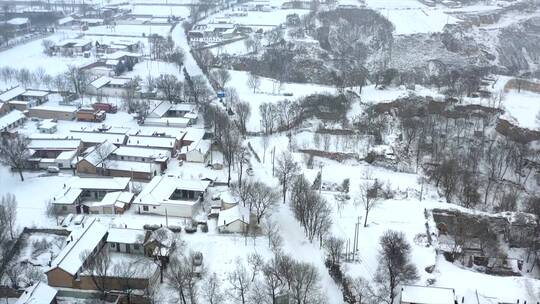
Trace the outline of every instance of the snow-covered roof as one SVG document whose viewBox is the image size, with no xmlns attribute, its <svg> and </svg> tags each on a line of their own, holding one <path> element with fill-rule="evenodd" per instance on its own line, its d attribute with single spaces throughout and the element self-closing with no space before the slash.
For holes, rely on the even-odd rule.
<svg viewBox="0 0 540 304">
<path fill-rule="evenodd" d="M 171 149 L 175 146 L 176 140 L 175 138 L 167 137 L 140 136 L 129 136 L 126 145 L 128 146 L 149 147 L 158 148 Z"/>
<path fill-rule="evenodd" d="M 123 190 L 127 188 L 130 178 L 126 177 L 81 177 L 75 176 L 68 181 L 69 186 L 73 188 L 85 189 L 100 190 Z"/>
<path fill-rule="evenodd" d="M 71 160 L 76 156 L 77 152 L 76 150 L 71 150 L 73 151 L 64 151 L 62 152 L 57 156 L 56 160 Z"/>
<path fill-rule="evenodd" d="M 189 141 L 194 142 L 202 140 L 205 134 L 205 130 L 201 128 L 197 128 L 189 127 L 191 128 L 186 128 L 186 134 L 183 139 L 185 141 Z"/>
<path fill-rule="evenodd" d="M 154 242 L 155 241 L 161 245 L 162 246 L 166 247 L 170 247 L 174 244 L 175 240 L 175 236 L 174 234 L 169 228 L 165 227 L 162 227 L 152 232 L 146 243 Z"/>
<path fill-rule="evenodd" d="M 144 124 L 148 125 L 167 126 L 174 126 L 179 125 L 186 126 L 190 123 L 190 119 L 182 117 L 162 117 L 158 118 L 147 118 L 144 120 Z"/>
<path fill-rule="evenodd" d="M 130 83 L 132 80 L 131 78 L 121 77 L 123 78 L 117 77 L 113 77 L 109 83 L 109 84 L 113 85 L 117 85 L 124 86 Z"/>
<path fill-rule="evenodd" d="M 8 24 L 15 25 L 21 25 L 29 23 L 29 19 L 27 18 L 20 17 L 18 18 L 13 18 L 7 21 Z"/>
<path fill-rule="evenodd" d="M 69 187 L 67 190 L 63 188 L 62 192 L 53 198 L 53 202 L 54 204 L 63 205 L 72 205 L 77 199 L 81 194 L 83 190 L 79 188 L 73 188 Z"/>
<path fill-rule="evenodd" d="M 118 65 L 120 61 L 115 59 L 109 59 L 105 61 L 105 64 L 108 65 L 114 66 Z"/>
<path fill-rule="evenodd" d="M 141 229 L 119 228 L 109 228 L 107 239 L 107 243 L 112 243 L 135 244 L 144 244 L 146 231 Z"/>
<path fill-rule="evenodd" d="M 124 51 L 118 51 L 111 54 L 107 54 L 102 57 L 105 59 L 113 59 L 118 60 L 122 58 L 123 57 L 134 57 L 138 58 L 142 56 L 141 55 L 136 53 Z"/>
<path fill-rule="evenodd" d="M 226 226 L 236 221 L 240 221 L 244 223 L 249 224 L 250 214 L 249 209 L 240 205 L 236 205 L 230 208 L 220 211 L 218 217 L 218 227 Z"/>
<path fill-rule="evenodd" d="M 94 250 L 105 236 L 107 232 L 107 227 L 100 223 L 95 219 L 86 225 L 81 234 L 74 230 L 67 239 L 69 242 L 60 252 L 56 258 L 52 261 L 50 271 L 56 268 L 59 268 L 72 275 L 75 275 L 81 268 L 87 257 L 85 255 Z M 72 237 L 74 241 L 70 241 Z"/>
<path fill-rule="evenodd" d="M 111 81 L 111 77 L 106 76 L 102 76 L 98 78 L 90 83 L 90 85 L 97 89 L 104 87 L 107 84 Z"/>
<path fill-rule="evenodd" d="M 23 119 L 25 119 L 25 115 L 20 111 L 16 110 L 14 110 L 1 117 L 0 118 L 0 130 L 1 130 L 14 123 Z"/>
<path fill-rule="evenodd" d="M 186 113 L 183 117 L 189 119 L 195 119 L 199 116 L 198 115 L 197 113 L 189 112 L 190 113 Z"/>
<path fill-rule="evenodd" d="M 195 110 L 196 109 L 196 105 L 192 103 L 179 103 L 171 106 L 170 110 L 187 112 L 191 112 Z"/>
<path fill-rule="evenodd" d="M 159 149 L 148 148 L 138 147 L 122 146 L 115 150 L 113 154 L 120 156 L 134 157 L 149 158 L 157 160 L 166 159 L 171 157 L 171 152 L 167 150 Z"/>
<path fill-rule="evenodd" d="M 102 143 L 107 141 L 113 144 L 124 144 L 126 136 L 124 134 L 105 132 L 83 131 L 72 130 L 69 137 L 79 139 L 86 143 Z"/>
<path fill-rule="evenodd" d="M 57 22 L 59 25 L 63 25 L 70 22 L 74 21 L 74 18 L 70 16 L 69 16 L 62 18 L 57 21 Z"/>
<path fill-rule="evenodd" d="M 92 41 L 83 39 L 68 39 L 57 43 L 56 46 L 63 47 L 67 46 L 69 45 L 71 47 L 82 47 L 92 43 Z"/>
<path fill-rule="evenodd" d="M 0 94 L 0 101 L 2 102 L 6 102 L 11 100 L 21 95 L 27 91 L 23 88 L 18 86 L 4 92 Z"/>
<path fill-rule="evenodd" d="M 48 130 L 56 127 L 57 125 L 57 123 L 52 121 L 51 119 L 46 119 L 41 122 L 38 127 L 39 130 Z"/>
<path fill-rule="evenodd" d="M 455 297 L 454 290 L 450 288 L 446 288 L 426 286 L 408 285 L 403 285 L 401 292 L 401 302 L 423 304 L 455 304 Z"/>
<path fill-rule="evenodd" d="M 48 304 L 52 303 L 57 294 L 57 290 L 53 288 L 42 282 L 39 282 L 35 284 L 25 289 L 25 290 L 14 304 Z"/>
<path fill-rule="evenodd" d="M 160 103 L 149 113 L 148 117 L 155 117 L 160 118 L 158 117 L 163 117 L 172 106 L 172 104 L 168 101 L 163 101 Z"/>
<path fill-rule="evenodd" d="M 160 172 L 160 166 L 155 163 L 147 163 L 134 161 L 114 160 L 107 160 L 106 165 L 107 169 L 113 170 L 128 171 L 144 173 L 149 173 Z"/>
<path fill-rule="evenodd" d="M 28 148 L 35 150 L 73 150 L 77 149 L 80 145 L 81 141 L 78 139 L 32 139 L 29 144 Z"/>
<path fill-rule="evenodd" d="M 22 94 L 22 96 L 31 97 L 45 97 L 45 96 L 49 95 L 49 93 L 48 91 L 38 90 L 28 90 Z"/>
<path fill-rule="evenodd" d="M 107 141 L 104 142 L 96 146 L 89 148 L 90 151 L 89 151 L 83 159 L 89 163 L 94 166 L 97 166 L 107 159 L 108 156 L 113 153 L 113 152 L 116 148 L 117 147 L 113 144 Z"/>
<path fill-rule="evenodd" d="M 210 151 L 211 145 L 211 141 L 209 140 L 199 140 L 199 141 L 191 143 L 190 145 L 182 147 L 181 152 L 181 153 L 185 153 L 193 151 L 197 151 L 202 154 L 205 155 Z"/>
<path fill-rule="evenodd" d="M 211 182 L 206 181 L 190 180 L 184 180 L 177 177 L 169 176 L 156 176 L 143 189 L 134 202 L 138 204 L 154 205 L 158 205 L 162 203 L 182 203 L 182 201 L 172 200 L 170 198 L 176 189 L 200 192 L 205 192 Z"/>
<path fill-rule="evenodd" d="M 145 126 L 141 126 L 130 130 L 129 135 L 151 136 L 158 137 L 171 137 L 175 138 L 179 140 L 183 138 L 186 133 L 186 129 L 181 128 L 161 127 Z"/>
</svg>

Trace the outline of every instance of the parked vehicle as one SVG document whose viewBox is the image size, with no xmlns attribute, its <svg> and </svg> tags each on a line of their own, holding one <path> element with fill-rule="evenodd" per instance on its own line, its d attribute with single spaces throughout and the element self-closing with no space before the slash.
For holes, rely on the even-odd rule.
<svg viewBox="0 0 540 304">
<path fill-rule="evenodd" d="M 48 166 L 47 168 L 47 172 L 50 173 L 59 173 L 60 171 L 60 169 L 58 167 L 54 166 Z"/>
<path fill-rule="evenodd" d="M 104 111 L 107 113 L 117 113 L 117 106 L 107 103 L 95 103 L 91 105 L 94 110 L 102 111 Z"/>
</svg>

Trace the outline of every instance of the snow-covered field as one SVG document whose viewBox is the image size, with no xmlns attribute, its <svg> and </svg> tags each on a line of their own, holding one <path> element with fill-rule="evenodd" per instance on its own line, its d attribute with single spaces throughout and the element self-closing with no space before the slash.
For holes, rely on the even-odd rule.
<svg viewBox="0 0 540 304">
<path fill-rule="evenodd" d="M 540 129 L 540 94 L 526 91 L 517 92 L 517 90 L 512 90 L 504 94 L 503 99 L 503 106 L 506 112 L 504 116 L 516 122 L 521 127 L 532 129 Z"/>
</svg>

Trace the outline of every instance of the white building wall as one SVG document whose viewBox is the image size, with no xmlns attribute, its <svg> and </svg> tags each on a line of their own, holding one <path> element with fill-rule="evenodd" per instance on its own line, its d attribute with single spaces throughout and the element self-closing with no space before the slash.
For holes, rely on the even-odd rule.
<svg viewBox="0 0 540 304">
<path fill-rule="evenodd" d="M 166 215 L 176 217 L 186 217 L 190 218 L 194 215 L 195 211 L 199 209 L 200 203 L 198 202 L 193 205 L 171 204 L 167 204 L 163 203 L 160 205 L 148 205 L 148 211 L 145 211 L 143 207 L 145 205 L 137 205 L 137 210 L 142 214 L 155 214 L 164 216 Z"/>
</svg>

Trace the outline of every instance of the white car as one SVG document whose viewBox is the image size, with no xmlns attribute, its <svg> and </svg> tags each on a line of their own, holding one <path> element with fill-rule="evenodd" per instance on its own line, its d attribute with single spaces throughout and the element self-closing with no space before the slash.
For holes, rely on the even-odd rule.
<svg viewBox="0 0 540 304">
<path fill-rule="evenodd" d="M 60 171 L 60 169 L 58 167 L 54 166 L 48 166 L 47 168 L 47 172 L 50 173 L 59 173 Z"/>
</svg>

